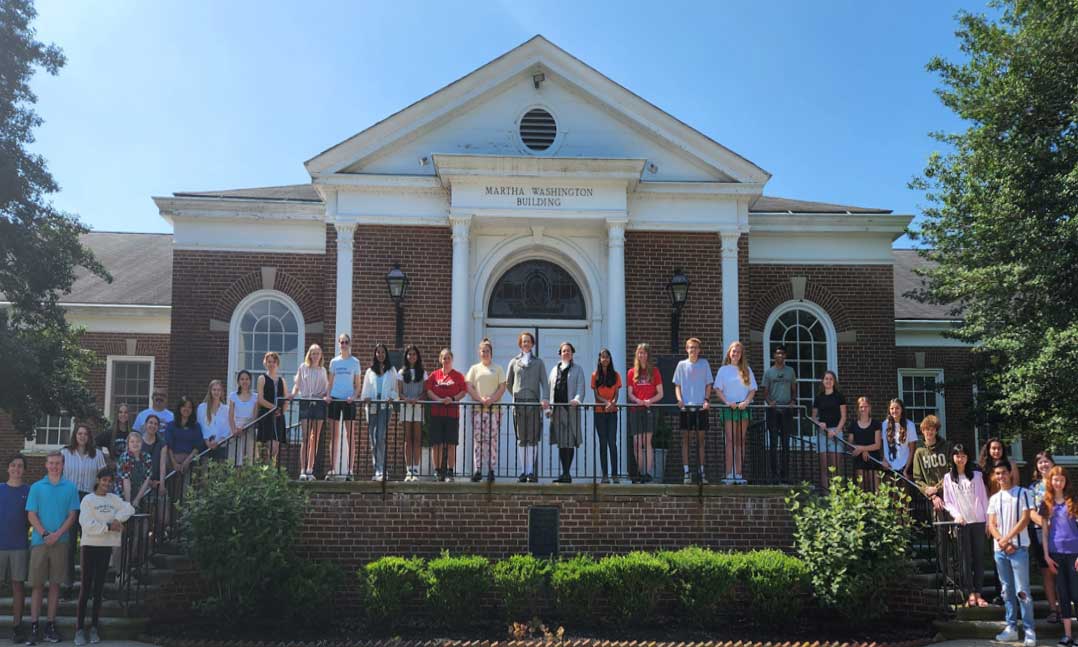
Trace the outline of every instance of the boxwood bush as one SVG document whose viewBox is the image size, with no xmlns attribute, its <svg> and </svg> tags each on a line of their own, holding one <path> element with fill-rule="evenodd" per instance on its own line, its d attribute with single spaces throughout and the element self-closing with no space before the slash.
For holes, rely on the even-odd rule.
<svg viewBox="0 0 1078 647">
<path fill-rule="evenodd" d="M 803 605 L 808 581 L 808 569 L 803 561 L 777 550 L 761 550 L 738 555 L 736 568 L 738 581 L 742 583 L 749 595 L 749 619 L 755 624 L 763 624 L 777 618 L 793 618 L 799 614 Z"/>
<path fill-rule="evenodd" d="M 528 620 L 539 615 L 548 596 L 549 582 L 552 566 L 550 560 L 540 559 L 530 555 L 513 555 L 494 564 L 492 570 L 494 584 L 503 601 L 507 618 L 510 622 Z"/>
<path fill-rule="evenodd" d="M 425 571 L 425 576 L 427 587 L 427 599 L 434 615 L 446 625 L 457 626 L 468 624 L 469 620 L 476 617 L 474 611 L 480 607 L 484 593 L 490 590 L 492 584 L 490 563 L 486 558 L 477 556 L 452 556 L 446 551 L 441 556 L 428 562 Z"/>
<path fill-rule="evenodd" d="M 361 583 L 361 591 L 368 620 L 381 626 L 391 628 L 399 625 L 404 617 L 408 617 L 407 611 L 425 599 L 427 588 L 424 563 L 421 558 L 406 558 L 388 556 L 366 564 L 359 572 Z"/>
<path fill-rule="evenodd" d="M 616 555 L 603 558 L 599 563 L 599 572 L 613 612 L 623 621 L 633 624 L 644 624 L 653 618 L 662 594 L 667 590 L 669 583 L 669 566 L 667 562 L 652 554 L 643 552 L 633 552 L 623 555 Z"/>
<path fill-rule="evenodd" d="M 701 624 L 710 624 L 727 611 L 734 594 L 737 575 L 737 554 L 722 553 L 695 547 L 690 547 L 675 551 L 664 551 L 657 555 L 669 565 L 670 584 L 679 606 L 678 610 L 689 620 Z"/>
<path fill-rule="evenodd" d="M 587 555 L 578 555 L 568 560 L 560 561 L 554 565 L 551 575 L 551 585 L 556 610 L 560 617 L 573 621 L 582 622 L 594 621 L 598 619 L 598 607 L 596 603 L 603 589 L 604 584 L 601 571 L 597 562 Z"/>
</svg>

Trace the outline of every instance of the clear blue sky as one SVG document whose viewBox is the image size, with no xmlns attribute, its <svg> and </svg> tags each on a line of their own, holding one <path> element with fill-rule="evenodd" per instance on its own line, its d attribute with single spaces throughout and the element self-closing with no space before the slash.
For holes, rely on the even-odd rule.
<svg viewBox="0 0 1078 647">
<path fill-rule="evenodd" d="M 984 2 L 678 2 L 504 1 L 498 2 L 327 2 L 111 0 L 96 2 L 39 0 L 38 37 L 63 47 L 69 61 L 57 78 L 39 74 L 33 81 L 44 123 L 33 149 L 44 154 L 62 189 L 54 201 L 97 230 L 169 231 L 149 197 L 187 190 L 208 190 L 308 182 L 301 162 L 467 73 L 539 33 L 634 92 L 770 171 L 769 195 L 879 207 L 918 215 L 923 198 L 905 187 L 937 145 L 927 132 L 959 129 L 961 124 L 932 93 L 938 81 L 923 68 L 933 54 L 958 58 L 954 16 L 960 8 L 985 12 Z"/>
</svg>

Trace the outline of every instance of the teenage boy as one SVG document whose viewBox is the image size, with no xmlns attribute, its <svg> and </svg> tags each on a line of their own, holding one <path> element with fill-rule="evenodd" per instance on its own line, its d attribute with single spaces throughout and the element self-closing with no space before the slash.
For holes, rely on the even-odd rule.
<svg viewBox="0 0 1078 647">
<path fill-rule="evenodd" d="M 75 484 L 63 478 L 64 458 L 60 451 L 52 451 L 46 458 L 46 476 L 30 488 L 26 505 L 29 521 L 34 530 L 31 535 L 30 582 L 32 587 L 31 610 L 31 633 L 25 644 L 33 645 L 42 638 L 38 623 L 45 580 L 49 581 L 48 606 L 48 620 L 44 634 L 44 640 L 51 643 L 60 641 L 55 625 L 61 582 L 66 578 L 68 550 L 68 531 L 76 522 L 80 508 L 80 502 Z"/>
<path fill-rule="evenodd" d="M 762 394 L 767 407 L 765 416 L 769 437 L 772 474 L 781 482 L 787 481 L 789 471 L 788 442 L 793 433 L 796 410 L 794 399 L 794 391 L 796 383 L 796 376 L 792 367 L 786 365 L 787 351 L 785 345 L 779 344 L 773 349 L 773 363 L 764 373 L 762 385 Z"/>
<path fill-rule="evenodd" d="M 701 343 L 698 338 L 689 338 L 686 343 L 687 359 L 681 361 L 677 364 L 673 377 L 673 382 L 680 412 L 680 425 L 682 432 L 683 483 L 688 484 L 692 482 L 689 466 L 689 446 L 695 441 L 697 449 L 698 469 L 698 478 L 700 483 L 707 483 L 705 475 L 705 433 L 708 428 L 708 420 L 709 404 L 714 376 L 706 359 L 700 357 Z"/>
<path fill-rule="evenodd" d="M 939 436 L 940 420 L 934 415 L 926 415 L 920 425 L 922 442 L 914 452 L 913 479 L 924 495 L 930 499 L 938 517 L 945 515 L 943 500 L 943 478 L 950 468 L 950 444 Z"/>
<path fill-rule="evenodd" d="M 158 417 L 162 431 L 173 421 L 174 415 L 166 406 L 165 394 L 155 389 L 152 394 L 152 406 L 140 412 L 131 427 L 142 434 L 145 422 L 147 417 L 152 414 Z"/>
<path fill-rule="evenodd" d="M 1010 462 L 1005 459 L 994 463 L 992 470 L 992 476 L 1001 489 L 990 498 L 987 511 L 988 529 L 994 540 L 994 558 L 1003 592 L 1006 627 L 995 639 L 1001 642 L 1013 642 L 1018 639 L 1016 610 L 1016 604 L 1020 609 L 1023 626 L 1025 647 L 1035 647 L 1034 612 L 1029 583 L 1029 556 L 1030 540 L 1026 531 L 1034 504 L 1032 494 L 1026 489 L 1012 483 Z"/>
<path fill-rule="evenodd" d="M 19 643 L 23 642 L 22 621 L 25 594 L 23 584 L 27 578 L 29 561 L 28 524 L 26 508 L 30 487 L 22 482 L 26 465 L 24 456 L 17 454 L 8 462 L 8 481 L 4 484 L 0 484 L 0 582 L 7 578 L 9 572 L 12 585 L 12 615 L 13 619 L 12 642 Z"/>
</svg>

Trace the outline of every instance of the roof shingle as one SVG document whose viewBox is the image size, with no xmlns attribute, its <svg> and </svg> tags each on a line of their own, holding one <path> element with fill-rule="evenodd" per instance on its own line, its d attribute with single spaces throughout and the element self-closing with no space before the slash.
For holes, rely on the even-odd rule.
<svg viewBox="0 0 1078 647">
<path fill-rule="evenodd" d="M 72 303 L 140 305 L 155 305 L 172 306 L 172 234 L 100 232 L 91 232 L 81 236 L 82 243 L 91 250 L 113 277 L 113 282 L 109 283 L 81 268 L 76 270 L 76 280 L 70 294 L 62 296 L 61 303 Z"/>
</svg>

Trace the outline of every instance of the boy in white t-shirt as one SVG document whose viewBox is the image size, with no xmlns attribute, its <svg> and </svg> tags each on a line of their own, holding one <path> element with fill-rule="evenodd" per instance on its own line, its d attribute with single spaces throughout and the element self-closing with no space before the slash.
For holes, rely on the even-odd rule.
<svg viewBox="0 0 1078 647">
<path fill-rule="evenodd" d="M 689 464 L 689 449 L 692 444 L 696 444 L 699 469 L 699 481 L 706 483 L 705 472 L 705 434 L 708 429 L 708 417 L 713 377 L 708 360 L 700 357 L 701 343 L 698 338 L 689 338 L 686 343 L 686 350 L 688 358 L 677 363 L 673 378 L 680 414 L 680 424 L 683 435 L 682 447 L 683 469 L 683 483 L 691 483 Z"/>
<path fill-rule="evenodd" d="M 1025 637 L 1024 642 L 1025 647 L 1035 647 L 1034 615 L 1029 582 L 1029 551 L 1031 544 L 1026 528 L 1030 521 L 1031 512 L 1034 508 L 1033 496 L 1029 491 L 1012 483 L 1010 462 L 1003 460 L 992 465 L 992 476 L 999 485 L 1001 490 L 990 498 L 987 511 L 988 529 L 994 540 L 994 557 L 1003 592 L 1006 626 L 1005 630 L 996 636 L 996 641 L 1011 642 L 1018 640 L 1016 605 L 1020 608 Z"/>
</svg>

